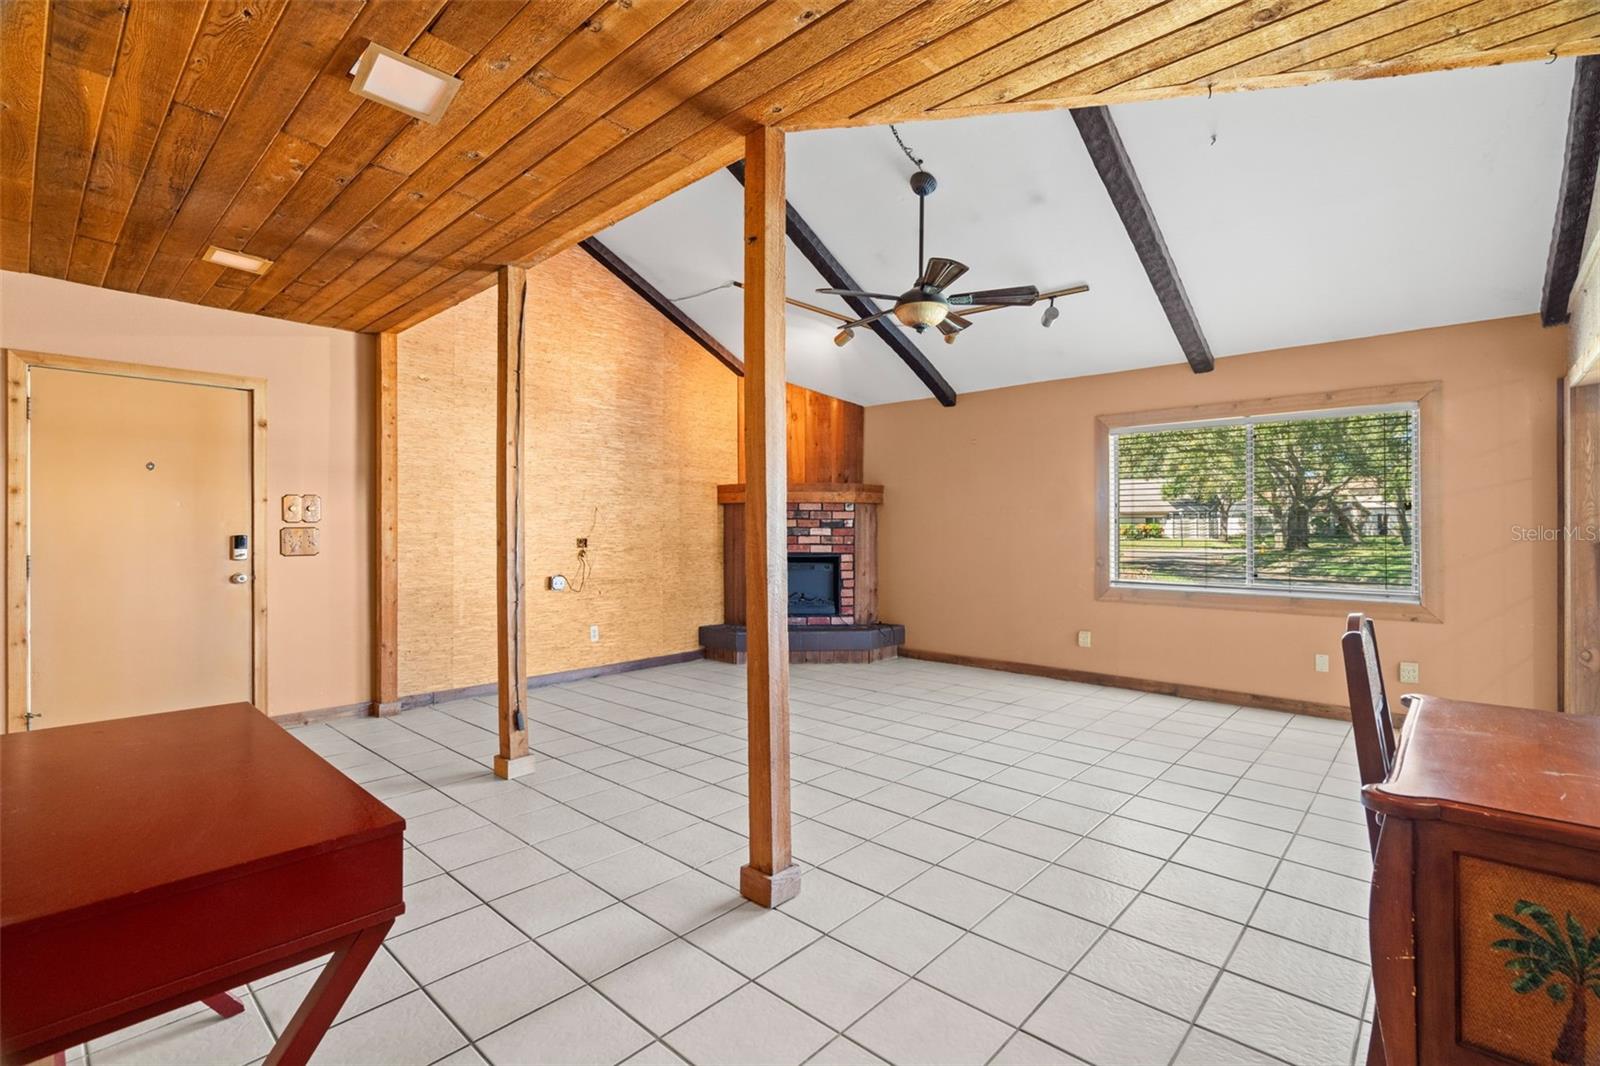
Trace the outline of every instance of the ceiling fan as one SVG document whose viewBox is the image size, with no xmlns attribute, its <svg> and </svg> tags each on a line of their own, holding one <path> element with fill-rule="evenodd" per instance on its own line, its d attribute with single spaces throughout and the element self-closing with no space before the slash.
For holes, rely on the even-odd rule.
<svg viewBox="0 0 1600 1066">
<path fill-rule="evenodd" d="M 823 288 L 816 291 L 824 294 L 893 301 L 890 308 L 865 317 L 845 321 L 835 341 L 842 347 L 851 337 L 854 329 L 891 315 L 901 324 L 921 333 L 933 326 L 951 343 L 971 324 L 970 316 L 1007 307 L 1031 306 L 1043 298 L 1051 301 L 1041 321 L 1046 328 L 1060 315 L 1053 303 L 1057 297 L 1088 291 L 1087 284 L 1046 292 L 1030 285 L 948 294 L 947 290 L 970 269 L 963 263 L 944 257 L 925 258 L 925 202 L 938 186 L 933 174 L 919 168 L 910 178 L 910 187 L 918 198 L 918 278 L 911 288 L 898 295 L 841 288 Z"/>
</svg>

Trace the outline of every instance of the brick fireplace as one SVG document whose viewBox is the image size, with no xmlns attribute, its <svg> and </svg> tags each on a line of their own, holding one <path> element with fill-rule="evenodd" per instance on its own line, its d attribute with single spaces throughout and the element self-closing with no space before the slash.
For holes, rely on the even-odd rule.
<svg viewBox="0 0 1600 1066">
<path fill-rule="evenodd" d="M 884 500 L 882 486 L 853 484 L 790 485 L 786 513 L 790 600 L 789 618 L 791 662 L 867 662 L 894 656 L 904 640 L 904 628 L 878 622 L 876 535 L 878 510 Z M 718 486 L 724 529 L 724 624 L 701 627 L 701 639 L 709 658 L 743 662 L 745 607 L 744 550 L 744 484 Z"/>
<path fill-rule="evenodd" d="M 791 625 L 847 625 L 858 622 L 855 611 L 856 504 L 852 502 L 791 502 L 787 509 L 788 543 L 790 561 Z M 830 614 L 818 614 L 800 609 L 796 599 L 807 578 L 797 576 L 797 565 L 802 567 L 813 557 L 822 560 L 837 560 L 836 587 L 836 611 Z M 867 622 L 876 620 L 863 617 L 858 621 Z"/>
</svg>

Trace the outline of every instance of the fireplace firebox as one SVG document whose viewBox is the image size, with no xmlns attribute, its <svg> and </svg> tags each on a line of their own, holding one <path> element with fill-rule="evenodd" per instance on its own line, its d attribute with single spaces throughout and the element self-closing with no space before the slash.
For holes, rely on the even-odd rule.
<svg viewBox="0 0 1600 1066">
<path fill-rule="evenodd" d="M 840 555 L 794 554 L 788 557 L 789 616 L 826 617 L 840 614 Z"/>
</svg>

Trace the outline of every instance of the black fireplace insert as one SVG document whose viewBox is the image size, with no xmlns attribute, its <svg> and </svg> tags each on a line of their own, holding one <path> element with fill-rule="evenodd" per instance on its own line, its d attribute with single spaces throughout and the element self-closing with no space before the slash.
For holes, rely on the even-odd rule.
<svg viewBox="0 0 1600 1066">
<path fill-rule="evenodd" d="M 794 554 L 788 560 L 789 616 L 833 616 L 839 614 L 840 584 L 840 555 Z"/>
</svg>

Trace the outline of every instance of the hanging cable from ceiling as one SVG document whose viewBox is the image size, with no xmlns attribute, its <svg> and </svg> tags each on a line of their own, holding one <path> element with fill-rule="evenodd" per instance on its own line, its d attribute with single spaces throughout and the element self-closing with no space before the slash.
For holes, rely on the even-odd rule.
<svg viewBox="0 0 1600 1066">
<path fill-rule="evenodd" d="M 923 168 L 924 160 L 916 156 L 906 144 L 896 126 L 892 124 L 889 127 L 900 148 L 913 165 L 920 170 Z"/>
<path fill-rule="evenodd" d="M 708 288 L 679 297 L 669 297 L 668 299 L 675 303 L 703 296 L 719 290 L 731 288 L 738 286 L 738 282 L 730 280 Z"/>
</svg>

